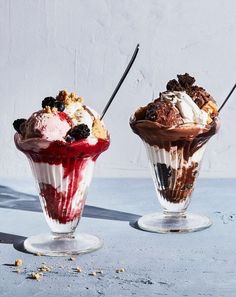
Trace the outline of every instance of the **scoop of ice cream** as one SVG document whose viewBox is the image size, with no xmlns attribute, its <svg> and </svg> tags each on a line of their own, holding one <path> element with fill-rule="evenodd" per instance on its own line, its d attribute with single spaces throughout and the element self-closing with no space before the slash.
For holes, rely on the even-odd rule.
<svg viewBox="0 0 236 297">
<path fill-rule="evenodd" d="M 183 121 L 179 111 L 171 101 L 159 99 L 157 99 L 152 103 L 148 104 L 146 111 L 145 118 L 147 120 L 155 121 L 162 125 L 167 126 L 169 127 L 178 125 L 182 123 L 183 123 Z"/>
<path fill-rule="evenodd" d="M 167 87 L 167 91 L 173 91 L 171 92 L 180 91 L 184 91 L 189 95 L 199 108 L 204 110 L 204 111 L 208 113 L 208 123 L 210 123 L 214 117 L 218 116 L 218 108 L 215 101 L 211 95 L 203 88 L 196 85 L 194 85 L 195 81 L 195 78 L 191 76 L 187 73 L 186 73 L 182 75 L 177 75 L 177 81 L 176 79 L 170 80 L 167 84 L 166 89 Z"/>
<path fill-rule="evenodd" d="M 104 126 L 104 124 L 100 119 L 100 115 L 83 103 L 83 98 L 78 96 L 74 93 L 69 93 L 64 90 L 59 92 L 56 98 L 52 97 L 46 97 L 42 102 L 42 110 L 34 113 L 28 120 L 22 119 L 16 120 L 13 125 L 16 131 L 21 134 L 23 140 L 33 138 L 45 139 L 49 141 L 61 141 L 70 143 L 84 139 L 88 139 L 89 142 L 94 143 L 99 139 L 108 139 L 108 133 Z"/>
<path fill-rule="evenodd" d="M 105 129 L 103 121 L 100 120 L 100 117 L 98 113 L 94 110 L 87 106 L 83 104 L 83 98 L 78 96 L 74 93 L 68 93 L 68 92 L 64 90 L 59 92 L 58 96 L 56 97 L 59 101 L 64 103 L 65 105 L 65 109 L 64 111 L 69 117 L 72 121 L 72 127 L 75 127 L 81 124 L 83 124 L 87 125 L 87 126 L 91 132 L 90 136 L 93 137 L 97 138 L 106 139 L 108 136 L 107 130 Z"/>
<path fill-rule="evenodd" d="M 48 112 L 45 110 L 40 110 L 40 111 L 33 113 L 31 117 L 20 126 L 20 131 L 24 139 L 34 138 L 38 138 L 45 139 L 51 141 L 59 140 L 60 141 L 65 141 L 65 136 L 71 127 L 71 125 L 69 120 L 65 113 L 61 112 L 60 113 L 56 112 Z"/>
<path fill-rule="evenodd" d="M 167 127 L 172 127 L 179 126 L 183 124 L 187 125 L 195 124 L 204 126 L 211 123 L 218 114 L 218 108 L 212 96 L 204 89 L 195 85 L 195 78 L 186 73 L 182 75 L 177 75 L 178 80 L 174 79 L 169 81 L 167 84 L 167 91 L 160 93 L 160 98 L 157 99 L 150 103 L 145 107 L 138 109 L 134 116 L 137 120 L 150 120 Z"/>
</svg>

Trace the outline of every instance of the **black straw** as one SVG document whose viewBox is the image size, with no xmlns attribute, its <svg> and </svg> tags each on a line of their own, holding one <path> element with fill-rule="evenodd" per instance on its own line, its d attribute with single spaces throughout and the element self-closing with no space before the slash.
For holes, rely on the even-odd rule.
<svg viewBox="0 0 236 297">
<path fill-rule="evenodd" d="M 228 95 L 220 107 L 218 111 L 219 113 L 220 111 L 226 103 L 234 91 L 236 87 L 236 82 L 232 89 L 229 93 Z"/>
<path fill-rule="evenodd" d="M 137 44 L 137 45 L 134 52 L 132 57 L 122 76 L 115 89 L 110 98 L 103 111 L 100 119 L 102 120 L 102 119 L 106 113 L 109 107 L 116 95 L 122 84 L 126 77 L 134 62 L 138 53 L 139 49 L 139 44 Z"/>
</svg>

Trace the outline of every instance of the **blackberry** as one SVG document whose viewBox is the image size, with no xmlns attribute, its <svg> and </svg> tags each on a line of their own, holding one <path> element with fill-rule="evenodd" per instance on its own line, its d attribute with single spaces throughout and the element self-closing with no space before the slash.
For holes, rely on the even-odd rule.
<svg viewBox="0 0 236 297">
<path fill-rule="evenodd" d="M 90 130 L 86 124 L 80 124 L 69 130 L 69 132 L 67 134 L 66 141 L 68 142 L 72 142 L 78 140 L 87 138 L 90 134 Z"/>
<path fill-rule="evenodd" d="M 68 142 L 71 143 L 75 141 L 75 138 L 71 136 L 68 134 L 65 139 L 67 143 Z"/>
<path fill-rule="evenodd" d="M 25 122 L 27 120 L 22 118 L 20 119 L 18 119 L 13 122 L 13 126 L 16 131 L 21 134 L 20 128 L 21 124 Z"/>
<path fill-rule="evenodd" d="M 170 181 L 170 178 L 172 174 L 172 171 L 170 166 L 167 167 L 167 165 L 163 163 L 158 163 L 153 165 L 155 165 L 155 172 L 157 167 L 157 171 L 156 173 L 159 177 L 159 181 L 160 185 L 158 186 L 160 186 L 162 190 L 168 189 Z"/>
<path fill-rule="evenodd" d="M 65 106 L 63 102 L 59 101 L 55 101 L 55 105 L 54 103 L 55 109 L 56 107 L 58 111 L 63 112 L 65 108 Z"/>
<path fill-rule="evenodd" d="M 52 108 L 55 107 L 56 99 L 53 97 L 46 97 L 42 102 L 42 108 L 46 108 L 44 107 L 48 106 Z"/>
</svg>

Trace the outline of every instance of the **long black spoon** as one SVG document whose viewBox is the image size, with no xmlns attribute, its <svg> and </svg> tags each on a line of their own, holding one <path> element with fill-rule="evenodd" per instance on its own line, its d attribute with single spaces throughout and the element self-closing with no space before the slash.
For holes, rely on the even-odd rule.
<svg viewBox="0 0 236 297">
<path fill-rule="evenodd" d="M 109 107 L 116 95 L 122 84 L 126 77 L 134 62 L 138 53 L 139 49 L 139 44 L 137 44 L 137 45 L 134 52 L 132 57 L 121 78 L 112 94 L 110 98 L 103 111 L 100 119 L 102 120 L 102 119 L 106 113 Z"/>
<path fill-rule="evenodd" d="M 236 87 L 236 82 L 235 84 L 231 90 L 226 98 L 220 107 L 218 111 L 219 113 L 223 107 L 226 103 L 234 91 Z"/>
</svg>

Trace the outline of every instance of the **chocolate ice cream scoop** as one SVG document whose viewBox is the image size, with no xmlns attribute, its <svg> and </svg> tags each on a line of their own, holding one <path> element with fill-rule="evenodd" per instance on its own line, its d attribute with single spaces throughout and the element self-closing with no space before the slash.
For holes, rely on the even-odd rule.
<svg viewBox="0 0 236 297">
<path fill-rule="evenodd" d="M 145 120 L 155 121 L 161 125 L 169 127 L 174 126 L 176 126 L 183 123 L 183 121 L 178 109 L 169 101 L 165 101 L 160 99 L 156 99 L 153 103 L 148 104 L 147 107 L 145 116 Z"/>
<path fill-rule="evenodd" d="M 196 87 L 192 88 L 190 95 L 195 103 L 197 104 L 199 108 L 202 108 L 204 104 L 205 104 L 210 101 L 216 102 L 215 101 L 211 95 L 203 88 L 202 87 L 194 86 Z"/>
</svg>

